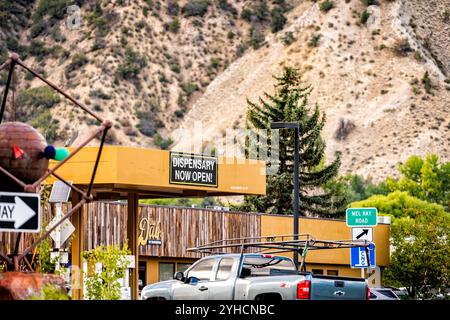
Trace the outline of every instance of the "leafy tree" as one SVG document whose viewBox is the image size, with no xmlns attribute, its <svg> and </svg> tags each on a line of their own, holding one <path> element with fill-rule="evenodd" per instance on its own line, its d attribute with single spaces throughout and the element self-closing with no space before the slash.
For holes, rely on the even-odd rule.
<svg viewBox="0 0 450 320">
<path fill-rule="evenodd" d="M 317 192 L 320 188 L 337 174 L 340 164 L 340 155 L 328 166 L 324 165 L 324 156 L 325 144 L 321 136 L 321 131 L 325 123 L 325 115 L 320 112 L 318 105 L 310 106 L 309 97 L 311 90 L 311 86 L 304 86 L 298 70 L 286 66 L 281 77 L 274 77 L 277 81 L 274 95 L 264 93 L 264 98 L 259 98 L 259 103 L 255 103 L 248 100 L 247 126 L 256 129 L 270 129 L 270 124 L 277 121 L 298 122 L 300 127 L 300 144 L 299 183 L 300 189 L 298 194 L 301 214 L 310 213 L 328 215 L 333 215 L 339 210 L 343 203 L 332 194 Z M 293 191 L 294 130 L 279 130 L 279 174 L 267 176 L 267 196 L 245 197 L 241 210 L 283 214 L 292 213 Z M 268 139 L 272 135 L 269 130 Z M 261 145 L 257 147 L 265 147 Z M 314 194 L 310 193 L 314 190 Z"/>
<path fill-rule="evenodd" d="M 83 259 L 87 261 L 89 268 L 88 273 L 86 276 L 86 295 L 89 300 L 119 300 L 121 297 L 120 285 L 119 280 L 125 276 L 125 273 L 128 263 L 125 258 L 130 252 L 126 244 L 121 249 L 119 245 L 99 246 L 92 250 L 83 252 Z M 96 271 L 96 265 L 101 263 L 101 269 Z"/>
<path fill-rule="evenodd" d="M 401 191 L 395 191 L 387 195 L 376 195 L 362 201 L 352 203 L 351 207 L 377 207 L 381 215 L 391 215 L 393 220 L 391 232 L 393 249 L 390 266 L 383 272 L 383 283 L 399 287 L 406 287 L 411 298 L 431 298 L 440 293 L 450 286 L 450 214 L 440 205 L 421 200 Z"/>
<path fill-rule="evenodd" d="M 400 179 L 396 180 L 392 178 L 386 179 L 389 190 L 393 191 L 398 190 L 407 192 L 411 195 L 420 199 L 440 204 L 448 211 L 450 203 L 450 162 L 440 163 L 437 155 L 427 154 L 424 159 L 418 156 L 412 156 L 408 158 L 404 164 L 399 164 L 398 169 L 401 175 Z"/>
<path fill-rule="evenodd" d="M 327 182 L 324 187 L 324 190 L 330 193 L 337 195 L 347 204 L 357 201 L 363 200 L 368 198 L 373 195 L 379 194 L 383 195 L 387 195 L 389 191 L 385 182 L 382 182 L 378 184 L 374 184 L 370 179 L 365 179 L 361 176 L 357 175 L 347 175 L 343 176 L 340 176 Z M 344 214 L 344 210 L 340 212 Z"/>
</svg>

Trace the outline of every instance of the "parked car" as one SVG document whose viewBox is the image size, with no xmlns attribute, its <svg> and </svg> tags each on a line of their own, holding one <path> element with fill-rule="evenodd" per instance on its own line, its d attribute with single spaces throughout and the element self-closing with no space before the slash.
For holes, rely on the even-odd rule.
<svg viewBox="0 0 450 320">
<path fill-rule="evenodd" d="M 370 300 L 400 300 L 400 299 L 394 291 L 393 289 L 385 287 L 382 287 L 378 288 L 370 288 Z"/>
<path fill-rule="evenodd" d="M 292 300 L 300 300 L 304 299 L 319 300 L 340 299 L 345 300 L 365 300 L 369 298 L 369 289 L 366 280 L 362 278 L 358 278 L 318 275 L 307 272 L 298 272 L 292 260 L 286 257 L 262 254 L 248 254 L 228 254 L 209 256 L 199 260 L 183 273 L 178 271 L 174 276 L 174 280 L 165 281 L 149 285 L 142 289 L 141 300 Z"/>
</svg>

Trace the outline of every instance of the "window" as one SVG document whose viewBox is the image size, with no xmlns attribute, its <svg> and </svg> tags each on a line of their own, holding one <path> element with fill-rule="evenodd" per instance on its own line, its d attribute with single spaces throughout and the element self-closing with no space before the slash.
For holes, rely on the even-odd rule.
<svg viewBox="0 0 450 320">
<path fill-rule="evenodd" d="M 177 272 L 185 272 L 192 264 L 190 263 L 177 263 Z"/>
<path fill-rule="evenodd" d="M 337 276 L 338 274 L 338 270 L 327 270 L 327 275 Z"/>
<path fill-rule="evenodd" d="M 234 259 L 232 258 L 224 258 L 222 259 L 221 259 L 219 264 L 216 276 L 216 280 L 218 281 L 223 280 L 227 280 L 230 276 L 232 267 L 234 263 Z"/>
<path fill-rule="evenodd" d="M 195 277 L 199 279 L 200 280 L 208 280 L 211 278 L 213 266 L 214 266 L 215 259 L 209 259 L 198 262 L 191 270 L 190 270 L 187 276 L 190 277 Z"/>
<path fill-rule="evenodd" d="M 174 263 L 160 262 L 159 265 L 159 281 L 164 281 L 172 279 L 175 272 L 175 265 Z"/>
<path fill-rule="evenodd" d="M 139 279 L 139 290 L 142 290 L 143 288 L 146 284 L 146 273 L 147 267 L 146 269 L 147 262 L 145 261 L 139 261 L 138 265 L 139 267 L 138 275 Z"/>
<path fill-rule="evenodd" d="M 315 274 L 323 275 L 323 270 L 321 269 L 312 269 L 312 273 Z"/>
<path fill-rule="evenodd" d="M 267 255 L 256 255 L 254 256 L 245 256 L 243 264 L 244 268 L 248 270 L 250 276 L 267 276 L 271 274 L 271 270 L 295 270 L 295 267 L 293 263 L 290 259 L 275 256 Z"/>
</svg>

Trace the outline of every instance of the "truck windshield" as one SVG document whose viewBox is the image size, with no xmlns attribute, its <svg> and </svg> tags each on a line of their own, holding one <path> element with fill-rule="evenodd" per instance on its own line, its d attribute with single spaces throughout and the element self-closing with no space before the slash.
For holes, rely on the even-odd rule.
<svg viewBox="0 0 450 320">
<path fill-rule="evenodd" d="M 265 276 L 270 275 L 271 269 L 284 270 L 295 270 L 295 267 L 292 261 L 289 259 L 273 256 L 249 256 L 244 258 L 243 265 L 244 268 L 249 269 L 249 276 Z"/>
</svg>

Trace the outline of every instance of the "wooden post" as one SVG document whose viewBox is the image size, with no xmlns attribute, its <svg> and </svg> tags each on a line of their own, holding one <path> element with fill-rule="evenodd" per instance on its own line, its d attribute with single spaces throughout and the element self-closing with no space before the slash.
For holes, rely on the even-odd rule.
<svg viewBox="0 0 450 320">
<path fill-rule="evenodd" d="M 139 205 L 139 198 L 137 193 L 128 193 L 128 204 L 127 231 L 128 245 L 132 255 L 134 255 L 135 259 L 135 268 L 131 270 L 130 275 L 131 296 L 133 300 L 138 300 L 138 277 L 139 273 L 138 266 L 139 255 L 137 238 L 138 229 L 137 231 L 138 222 L 137 224 Z"/>
<path fill-rule="evenodd" d="M 83 298 L 82 258 L 81 255 L 84 249 L 84 245 L 83 241 L 84 235 L 84 226 L 83 207 L 82 207 L 71 216 L 71 221 L 75 228 L 73 235 L 71 246 L 72 264 L 72 300 L 82 300 Z M 76 192 L 72 192 L 72 206 L 74 206 L 81 201 L 81 196 Z"/>
</svg>

